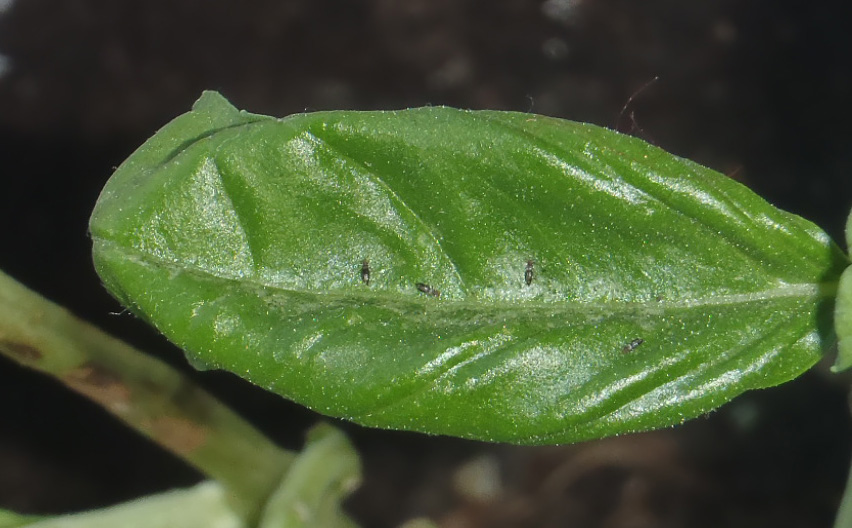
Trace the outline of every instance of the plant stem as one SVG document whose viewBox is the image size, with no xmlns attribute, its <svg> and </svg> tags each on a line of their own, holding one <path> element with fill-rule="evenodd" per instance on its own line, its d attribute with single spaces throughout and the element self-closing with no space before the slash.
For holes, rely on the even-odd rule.
<svg viewBox="0 0 852 528">
<path fill-rule="evenodd" d="M 847 478 L 847 482 L 835 520 L 834 528 L 852 528 L 852 468 L 850 468 L 850 472 Z"/>
<path fill-rule="evenodd" d="M 247 525 L 230 508 L 227 497 L 227 493 L 218 482 L 208 481 L 187 489 L 179 489 L 148 496 L 106 508 L 71 514 L 52 517 L 24 525 L 28 528 L 166 528 L 178 526 L 182 528 L 243 528 Z"/>
<path fill-rule="evenodd" d="M 172 367 L 141 352 L 76 317 L 66 310 L 25 287 L 0 270 L 0 353 L 23 365 L 52 376 L 70 388 L 94 401 L 130 426 L 219 482 L 231 498 L 235 510 L 251 523 L 256 519 L 270 493 L 275 489 L 295 455 L 279 448 L 239 416 Z"/>
</svg>

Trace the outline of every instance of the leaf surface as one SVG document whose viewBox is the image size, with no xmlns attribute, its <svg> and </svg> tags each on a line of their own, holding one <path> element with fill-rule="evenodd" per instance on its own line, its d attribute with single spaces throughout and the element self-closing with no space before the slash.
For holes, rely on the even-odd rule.
<svg viewBox="0 0 852 528">
<path fill-rule="evenodd" d="M 831 371 L 838 372 L 852 368 L 852 267 L 848 267 L 842 274 L 838 291 L 835 310 L 835 327 L 838 337 L 838 355 Z M 852 248 L 852 213 L 849 214 L 845 230 L 847 249 Z"/>
<path fill-rule="evenodd" d="M 163 128 L 120 167 L 104 189 L 91 219 L 95 264 L 106 286 L 131 310 L 150 321 L 202 367 L 222 368 L 323 413 L 368 425 L 517 443 L 562 443 L 676 424 L 714 408 L 746 390 L 775 385 L 794 378 L 813 365 L 832 342 L 831 304 L 846 258 L 821 230 L 803 219 L 777 209 L 729 178 L 635 139 L 591 125 L 520 113 L 423 108 L 392 112 L 319 112 L 276 119 L 239 112 L 218 94 L 207 91 L 192 110 Z"/>
</svg>

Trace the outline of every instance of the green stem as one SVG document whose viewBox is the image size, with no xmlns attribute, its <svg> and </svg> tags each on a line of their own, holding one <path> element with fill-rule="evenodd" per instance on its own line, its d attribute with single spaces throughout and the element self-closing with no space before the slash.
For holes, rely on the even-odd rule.
<svg viewBox="0 0 852 528">
<path fill-rule="evenodd" d="M 847 478 L 847 482 L 834 524 L 834 528 L 852 528 L 852 468 L 850 468 L 850 472 Z"/>
<path fill-rule="evenodd" d="M 230 508 L 227 497 L 227 493 L 218 482 L 207 481 L 187 489 L 180 489 L 149 496 L 102 509 L 45 518 L 39 521 L 22 525 L 31 528 L 168 528 L 178 526 L 182 528 L 244 528 L 246 524 Z"/>
<path fill-rule="evenodd" d="M 33 292 L 0 271 L 0 353 L 23 365 L 47 374 L 99 404 L 127 424 L 221 483 L 233 501 L 233 507 L 250 523 L 254 522 L 270 494 L 276 487 L 295 455 L 279 448 L 239 416 L 172 367 L 141 352 L 74 316 L 68 311 Z"/>
</svg>

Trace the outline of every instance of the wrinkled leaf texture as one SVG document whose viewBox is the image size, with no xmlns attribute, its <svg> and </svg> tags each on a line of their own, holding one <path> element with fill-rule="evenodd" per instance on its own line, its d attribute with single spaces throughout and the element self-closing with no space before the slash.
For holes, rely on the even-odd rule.
<svg viewBox="0 0 852 528">
<path fill-rule="evenodd" d="M 119 168 L 104 189 L 90 221 L 96 267 L 105 284 L 118 299 L 177 343 L 201 368 L 222 368 L 317 411 L 372 426 L 525 444 L 562 443 L 676 424 L 714 408 L 744 391 L 783 383 L 811 367 L 831 342 L 831 304 L 846 258 L 821 230 L 801 218 L 779 210 L 729 178 L 636 139 L 594 126 L 529 114 L 430 107 L 390 112 L 321 111 L 278 119 L 237 111 L 219 94 L 207 91 L 191 110 L 164 127 Z"/>
</svg>

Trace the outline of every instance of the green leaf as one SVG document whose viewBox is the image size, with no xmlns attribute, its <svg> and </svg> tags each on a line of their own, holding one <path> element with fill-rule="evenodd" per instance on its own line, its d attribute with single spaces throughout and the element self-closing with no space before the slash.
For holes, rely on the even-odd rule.
<svg viewBox="0 0 852 528">
<path fill-rule="evenodd" d="M 836 303 L 835 314 L 835 327 L 838 337 L 838 353 L 836 361 L 832 368 L 833 372 L 839 372 L 852 367 L 852 267 L 845 269 L 841 277 Z M 852 248 L 852 212 L 847 219 L 845 234 L 847 245 L 847 249 Z"/>
<path fill-rule="evenodd" d="M 107 184 L 90 221 L 96 267 L 107 287 L 131 310 L 153 323 L 201 366 L 224 369 L 321 412 L 373 426 L 528 444 L 568 442 L 676 424 L 711 410 L 744 391 L 784 383 L 810 368 L 833 341 L 831 318 L 838 277 L 849 261 L 815 225 L 775 208 L 727 177 L 637 140 L 595 126 L 522 113 L 423 108 L 392 112 L 320 112 L 275 119 L 237 112 L 218 94 L 207 92 L 190 112 L 171 122 L 125 162 Z"/>
<path fill-rule="evenodd" d="M 28 515 L 21 515 L 11 511 L 0 509 L 0 528 L 17 528 L 34 524 L 45 517 Z"/>
</svg>

